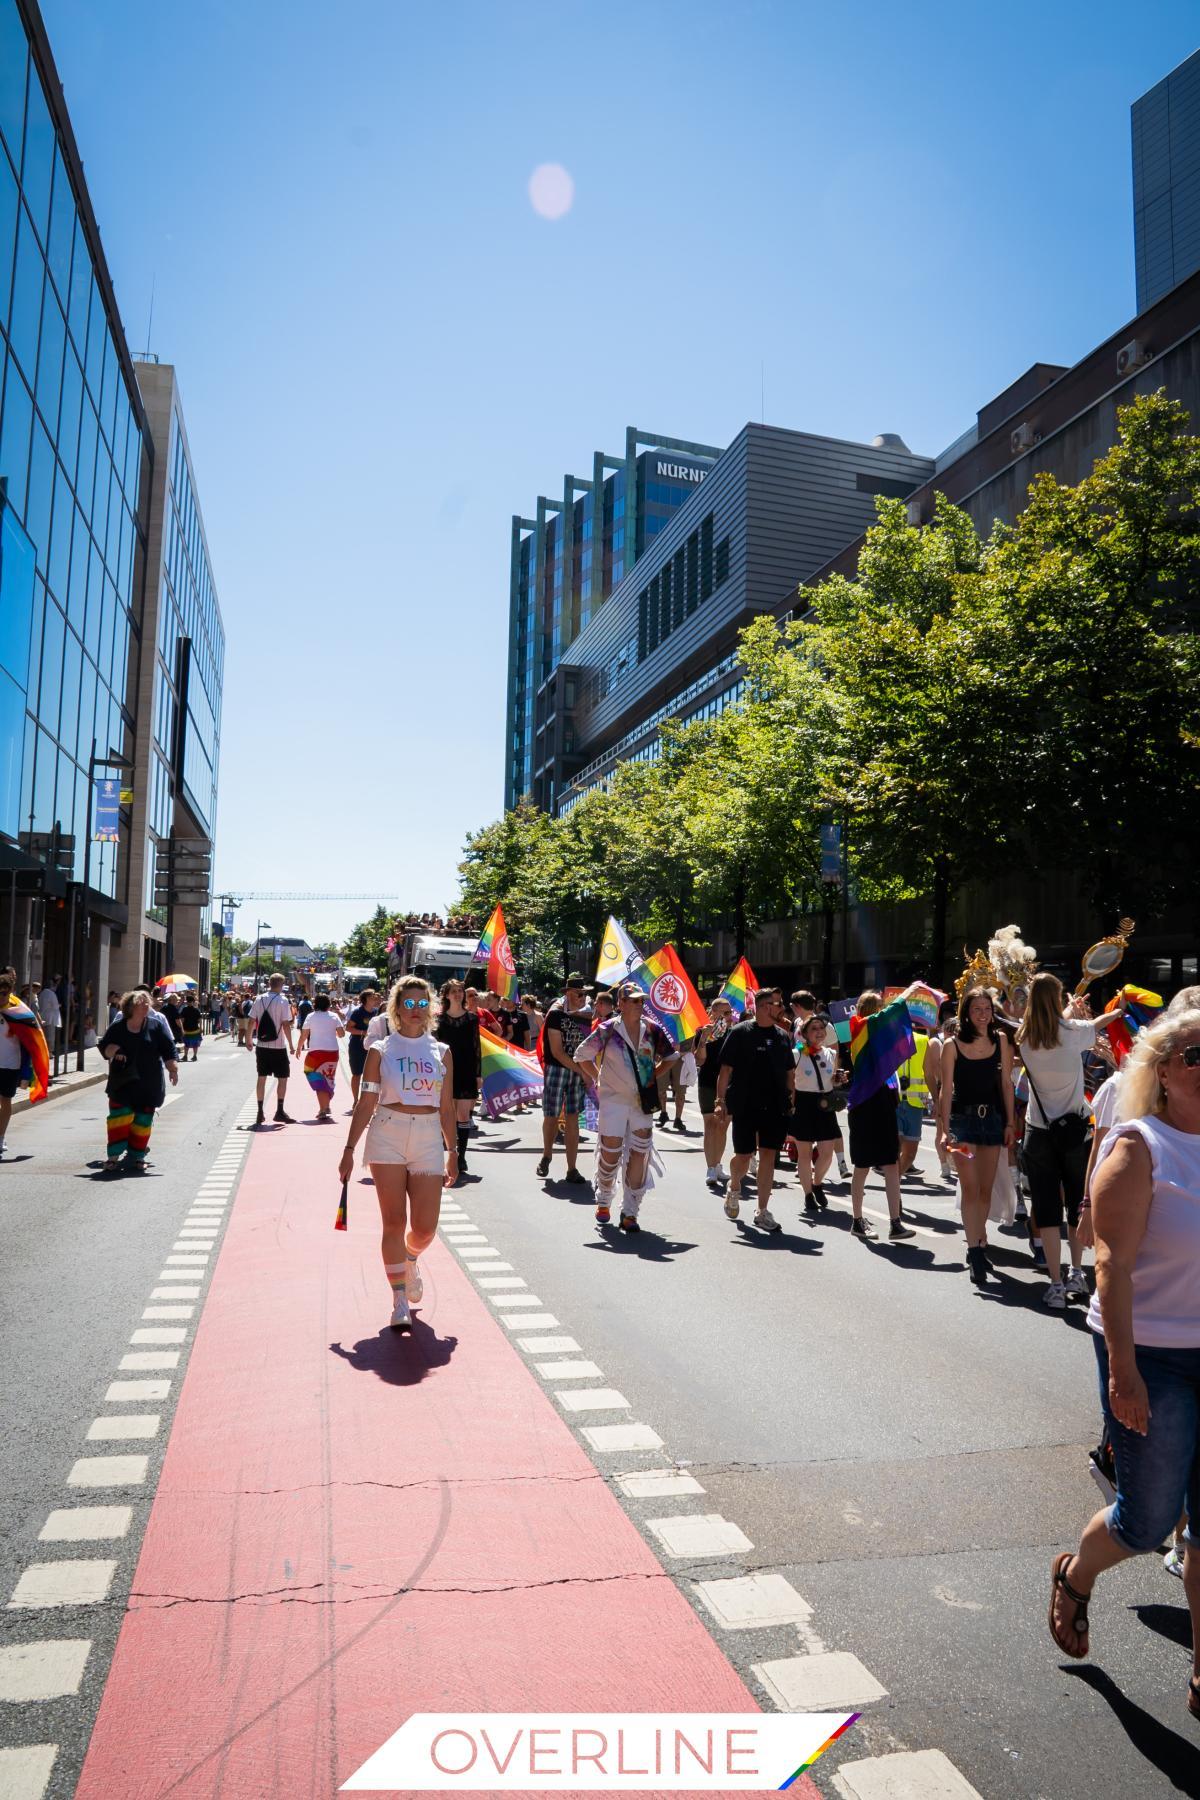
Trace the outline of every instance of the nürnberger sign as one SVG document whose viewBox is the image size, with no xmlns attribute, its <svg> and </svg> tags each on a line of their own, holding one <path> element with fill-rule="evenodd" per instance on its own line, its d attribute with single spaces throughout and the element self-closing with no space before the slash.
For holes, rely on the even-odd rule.
<svg viewBox="0 0 1200 1800">
<path fill-rule="evenodd" d="M 658 476 L 698 483 L 704 480 L 707 470 L 679 463 L 658 461 L 656 467 L 656 472 Z"/>
</svg>

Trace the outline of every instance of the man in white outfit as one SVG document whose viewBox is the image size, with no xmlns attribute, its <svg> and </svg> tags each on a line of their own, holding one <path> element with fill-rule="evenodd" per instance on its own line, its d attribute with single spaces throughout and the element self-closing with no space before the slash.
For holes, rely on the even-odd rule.
<svg viewBox="0 0 1200 1800">
<path fill-rule="evenodd" d="M 653 1116 L 657 1106 L 657 1074 L 678 1060 L 679 1050 L 659 1027 L 642 1020 L 646 994 L 636 982 L 623 983 L 619 995 L 619 1018 L 599 1024 L 575 1050 L 574 1061 L 595 1091 L 598 1099 L 598 1136 L 594 1182 L 597 1223 L 609 1224 L 618 1171 L 622 1173 L 623 1189 L 619 1228 L 627 1233 L 638 1233 L 641 1200 L 653 1183 L 657 1160 L 652 1137 Z"/>
</svg>

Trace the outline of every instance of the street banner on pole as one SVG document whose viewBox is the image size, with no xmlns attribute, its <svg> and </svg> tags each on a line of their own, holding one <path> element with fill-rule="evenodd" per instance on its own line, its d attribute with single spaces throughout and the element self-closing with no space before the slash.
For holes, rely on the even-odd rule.
<svg viewBox="0 0 1200 1800">
<path fill-rule="evenodd" d="M 94 783 L 93 836 L 94 841 L 115 843 L 119 841 L 119 821 L 120 789 L 118 781 L 107 778 L 97 778 Z"/>
<path fill-rule="evenodd" d="M 234 929 L 234 908 L 226 908 L 223 915 L 223 925 L 226 936 L 232 936 Z"/>
</svg>

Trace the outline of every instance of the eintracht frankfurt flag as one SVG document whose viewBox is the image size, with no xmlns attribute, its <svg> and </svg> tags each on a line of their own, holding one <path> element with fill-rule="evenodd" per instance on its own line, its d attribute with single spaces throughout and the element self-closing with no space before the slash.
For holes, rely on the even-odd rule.
<svg viewBox="0 0 1200 1800">
<path fill-rule="evenodd" d="M 623 926 L 615 917 L 610 915 L 601 944 L 595 981 L 599 984 L 611 984 L 624 979 L 643 963 L 644 959 Z"/>
</svg>

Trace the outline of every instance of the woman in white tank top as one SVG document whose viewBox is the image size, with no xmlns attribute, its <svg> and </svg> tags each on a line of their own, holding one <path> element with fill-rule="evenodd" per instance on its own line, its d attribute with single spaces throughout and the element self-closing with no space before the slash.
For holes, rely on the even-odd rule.
<svg viewBox="0 0 1200 1800">
<path fill-rule="evenodd" d="M 1200 1532 L 1200 1452 L 1195 1421 L 1200 1413 L 1200 1010 L 1166 1015 L 1140 1034 L 1124 1068 L 1115 1124 L 1106 1138 L 1090 1187 L 1098 1289 L 1087 1320 L 1094 1334 L 1105 1416 L 1116 1462 L 1117 1501 L 1091 1518 L 1075 1553 L 1063 1552 L 1053 1560 L 1049 1623 L 1055 1642 L 1066 1655 L 1082 1660 L 1089 1652 L 1087 1603 L 1097 1576 L 1128 1556 L 1153 1550 L 1170 1537 L 1185 1495 L 1189 1525 L 1185 1540 L 1184 1581 L 1192 1617 L 1193 1673 L 1187 1696 L 1188 1711 L 1200 1719 L 1200 1541 L 1192 1543 L 1191 1524 Z"/>
<path fill-rule="evenodd" d="M 411 1330 L 411 1308 L 423 1297 L 418 1258 L 437 1234 L 441 1189 L 457 1178 L 456 1127 L 451 1050 L 432 1036 L 434 994 L 427 981 L 410 975 L 394 984 L 387 1001 L 388 1036 L 368 1049 L 359 1095 L 339 1169 L 340 1180 L 347 1182 L 352 1177 L 356 1145 L 366 1132 L 364 1159 L 370 1168 L 382 1214 L 382 1254 L 394 1304 L 389 1324 L 401 1332 Z"/>
</svg>

